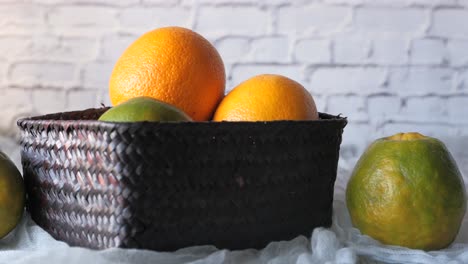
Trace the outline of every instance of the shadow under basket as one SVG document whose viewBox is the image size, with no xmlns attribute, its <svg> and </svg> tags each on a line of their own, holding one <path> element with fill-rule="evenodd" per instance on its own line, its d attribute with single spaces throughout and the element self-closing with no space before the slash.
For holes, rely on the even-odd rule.
<svg viewBox="0 0 468 264">
<path fill-rule="evenodd" d="M 320 114 L 320 120 L 310 121 L 160 123 L 156 122 L 112 123 L 95 121 L 107 108 L 53 114 L 23 119 L 17 122 L 21 130 L 22 162 L 28 198 L 27 207 L 34 221 L 54 237 L 71 245 L 99 249 L 118 247 L 172 251 L 183 247 L 207 244 L 229 249 L 262 248 L 272 241 L 289 240 L 299 235 L 310 236 L 315 227 L 331 225 L 333 192 L 342 133 L 347 121 L 343 117 Z"/>
</svg>

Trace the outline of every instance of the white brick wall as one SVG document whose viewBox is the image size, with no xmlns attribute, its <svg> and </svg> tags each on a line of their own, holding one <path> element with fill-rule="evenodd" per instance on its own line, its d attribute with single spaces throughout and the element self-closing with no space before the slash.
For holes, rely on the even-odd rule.
<svg viewBox="0 0 468 264">
<path fill-rule="evenodd" d="M 455 8 L 445 9 L 439 9 L 434 11 L 433 16 L 433 22 L 431 28 L 430 33 L 436 36 L 451 38 L 464 38 L 468 37 L 468 27 L 466 26 L 468 23 L 468 10 L 459 8 L 453 9 Z"/>
<path fill-rule="evenodd" d="M 426 28 L 429 17 L 429 13 L 428 10 L 417 8 L 409 8 L 403 9 L 399 8 L 377 7 L 364 7 L 355 8 L 355 15 L 353 25 L 357 31 L 361 31 L 379 33 L 385 32 L 410 33 L 416 33 L 421 32 Z"/>
<path fill-rule="evenodd" d="M 352 8 L 344 6 L 327 5 L 309 4 L 311 5 L 299 6 L 285 6 L 279 9 L 277 17 L 277 30 L 282 33 L 293 33 L 301 35 L 304 34 L 326 34 L 332 32 L 339 31 L 347 25 L 351 19 L 352 13 Z"/>
<path fill-rule="evenodd" d="M 142 33 L 161 26 L 176 25 L 192 28 L 208 38 L 218 49 L 226 65 L 229 90 L 243 80 L 260 73 L 280 73 L 303 83 L 315 97 L 320 111 L 348 116 L 349 124 L 345 131 L 342 149 L 342 166 L 352 167 L 356 158 L 372 139 L 402 131 L 418 131 L 446 139 L 457 151 L 459 160 L 467 157 L 468 115 L 468 0 L 202 0 L 10 0 L 0 2 L 0 104 L 3 108 L 0 123 L 0 147 L 19 161 L 15 120 L 21 116 L 68 110 L 77 110 L 109 103 L 107 84 L 114 63 L 126 47 Z"/>
<path fill-rule="evenodd" d="M 331 61 L 331 55 L 330 40 L 322 39 L 299 39 L 294 47 L 293 56 L 294 61 L 301 63 L 329 64 Z"/>
<path fill-rule="evenodd" d="M 431 65 L 431 64 L 436 65 L 441 65 L 446 58 L 446 53 L 444 50 L 444 41 L 440 39 L 414 39 L 412 43 L 410 60 L 412 64 Z M 459 47 L 455 46 L 455 50 Z"/>
</svg>

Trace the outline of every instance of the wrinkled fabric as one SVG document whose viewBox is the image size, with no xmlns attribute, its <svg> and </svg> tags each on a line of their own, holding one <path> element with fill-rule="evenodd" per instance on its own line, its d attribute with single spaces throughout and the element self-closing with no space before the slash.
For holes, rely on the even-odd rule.
<svg viewBox="0 0 468 264">
<path fill-rule="evenodd" d="M 369 237 L 363 235 L 351 225 L 344 197 L 347 177 L 338 177 L 335 187 L 333 225 L 329 228 L 316 228 L 309 237 L 300 236 L 290 241 L 272 242 L 265 248 L 261 250 L 250 249 L 237 251 L 219 250 L 212 246 L 201 246 L 185 248 L 174 252 L 158 252 L 145 250 L 123 249 L 92 250 L 84 248 L 70 247 L 65 243 L 57 241 L 33 222 L 28 214 L 24 216 L 18 227 L 4 239 L 0 240 L 0 263 L 19 264 L 39 263 L 56 264 L 98 263 L 107 264 L 152 264 L 156 263 L 161 264 L 226 264 L 243 263 L 252 264 L 256 263 L 281 264 L 287 263 L 306 264 L 343 264 L 366 263 L 414 263 L 443 264 L 461 264 L 468 263 L 468 219 L 466 215 L 464 223 L 454 244 L 444 250 L 428 252 L 392 246 L 383 245 Z"/>
<path fill-rule="evenodd" d="M 172 253 L 127 249 L 90 250 L 84 248 L 70 247 L 66 244 L 55 240 L 38 226 L 26 215 L 16 230 L 6 238 L 0 241 L 0 263 L 20 264 L 33 263 L 68 264 L 83 263 L 140 263 L 144 264 L 149 263 L 167 264 L 184 263 L 191 264 L 252 263 L 304 263 L 356 263 L 356 257 L 354 253 L 346 249 L 340 251 L 341 245 L 333 231 L 323 228 L 318 228 L 313 231 L 312 239 L 300 236 L 290 241 L 275 242 L 270 244 L 263 250 L 245 250 L 237 251 L 219 250 L 212 246 L 201 246 L 185 248 Z"/>
</svg>

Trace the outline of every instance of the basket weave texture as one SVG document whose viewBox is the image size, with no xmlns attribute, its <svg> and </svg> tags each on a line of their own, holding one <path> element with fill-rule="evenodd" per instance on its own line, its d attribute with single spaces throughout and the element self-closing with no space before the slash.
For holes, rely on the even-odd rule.
<svg viewBox="0 0 468 264">
<path fill-rule="evenodd" d="M 322 114 L 318 121 L 232 122 L 154 123 L 148 122 L 126 123 L 108 123 L 95 121 L 107 108 L 46 115 L 19 120 L 17 125 L 21 128 L 22 163 L 28 198 L 27 207 L 35 221 L 54 237 L 71 245 L 100 249 L 112 247 L 136 248 L 169 251 L 188 246 L 208 244 L 227 249 L 261 248 L 271 241 L 288 240 L 300 235 L 310 235 L 314 227 L 331 225 L 333 192 L 342 133 L 346 123 L 345 118 Z"/>
</svg>

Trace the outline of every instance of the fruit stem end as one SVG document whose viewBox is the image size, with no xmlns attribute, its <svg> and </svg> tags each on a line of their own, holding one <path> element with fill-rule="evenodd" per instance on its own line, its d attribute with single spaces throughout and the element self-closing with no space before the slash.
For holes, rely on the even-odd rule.
<svg viewBox="0 0 468 264">
<path fill-rule="evenodd" d="M 423 139 L 427 137 L 417 132 L 409 132 L 407 133 L 398 133 L 389 137 L 385 138 L 388 140 L 394 140 L 407 141 L 412 140 Z"/>
</svg>

